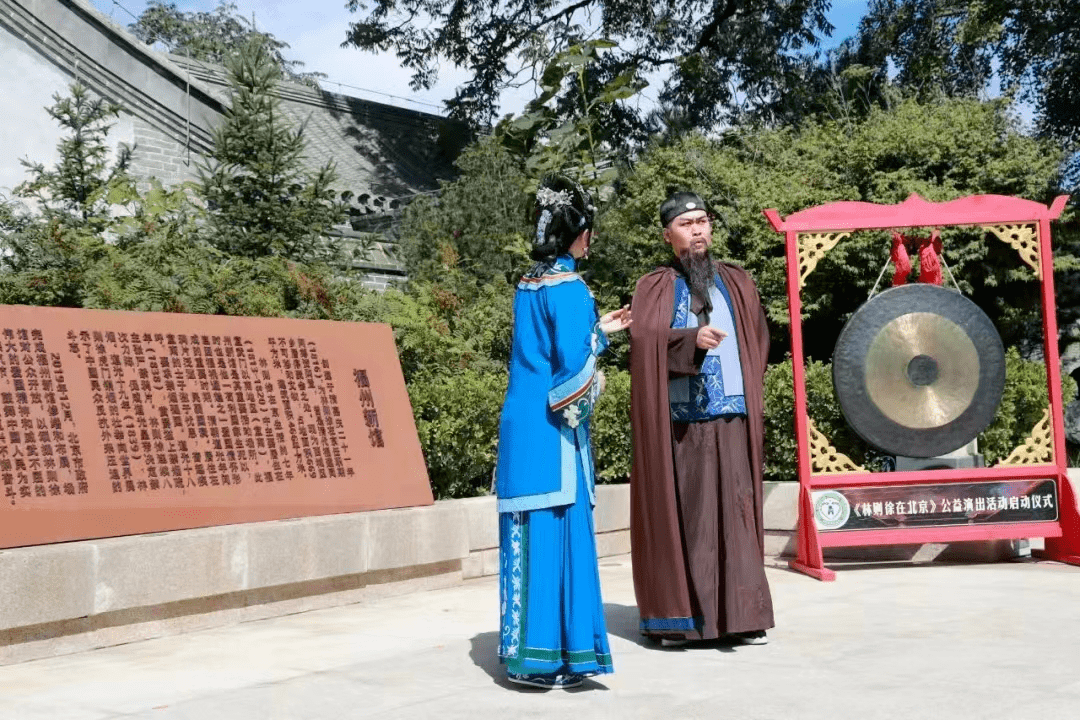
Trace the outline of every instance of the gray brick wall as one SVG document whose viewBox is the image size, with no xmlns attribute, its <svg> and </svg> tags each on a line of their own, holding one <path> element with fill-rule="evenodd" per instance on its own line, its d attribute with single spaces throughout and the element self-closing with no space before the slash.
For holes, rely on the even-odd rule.
<svg viewBox="0 0 1080 720">
<path fill-rule="evenodd" d="M 150 178 L 156 178 L 166 187 L 186 181 L 198 180 L 197 168 L 203 160 L 202 156 L 194 152 L 189 154 L 183 143 L 178 142 L 137 117 L 132 117 L 133 136 L 124 140 L 133 140 L 135 147 L 132 157 L 130 171 L 137 178 L 140 189 L 148 187 Z M 401 284 L 405 279 L 402 265 L 394 256 L 389 243 L 376 241 L 369 258 L 357 270 L 364 286 L 379 291 Z M 332 241 L 349 243 L 351 234 L 343 230 L 344 237 L 336 234 Z"/>
<path fill-rule="evenodd" d="M 363 276 L 362 283 L 364 287 L 381 292 L 391 288 L 397 287 L 405 282 L 405 277 L 402 275 L 395 275 L 376 273 L 369 273 Z"/>
<path fill-rule="evenodd" d="M 202 160 L 202 156 L 194 152 L 188 152 L 183 143 L 178 142 L 139 118 L 134 118 L 134 150 L 131 163 L 131 173 L 140 178 L 156 178 L 167 186 L 198 179 L 196 167 Z"/>
</svg>

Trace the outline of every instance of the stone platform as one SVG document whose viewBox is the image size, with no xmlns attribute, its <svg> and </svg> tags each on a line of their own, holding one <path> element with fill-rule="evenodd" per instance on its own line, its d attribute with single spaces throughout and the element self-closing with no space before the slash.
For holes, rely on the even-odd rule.
<svg viewBox="0 0 1080 720">
<path fill-rule="evenodd" d="M 497 516 L 493 497 L 435 502 L 432 506 L 265 522 L 0 550 L 0 665 L 322 608 L 345 605 L 369 599 L 453 586 L 498 572 Z M 842 562 L 996 561 L 1026 557 L 1027 541 L 969 542 L 970 543 L 843 548 L 828 551 L 827 559 Z M 629 553 L 629 486 L 599 486 L 595 519 L 599 555 L 603 558 Z M 767 483 L 765 508 L 766 554 L 774 559 L 793 553 L 798 489 L 797 483 Z M 1070 471 L 1074 483 L 1080 483 L 1080 471 Z"/>
</svg>

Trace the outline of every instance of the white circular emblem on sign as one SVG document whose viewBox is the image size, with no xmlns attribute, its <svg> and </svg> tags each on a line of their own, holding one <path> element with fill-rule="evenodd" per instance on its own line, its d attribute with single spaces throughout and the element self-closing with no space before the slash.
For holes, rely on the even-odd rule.
<svg viewBox="0 0 1080 720">
<path fill-rule="evenodd" d="M 851 509 L 848 500 L 842 493 L 832 490 L 813 492 L 814 519 L 819 529 L 824 530 L 832 530 L 840 528 L 849 520 Z"/>
<path fill-rule="evenodd" d="M 687 202 L 685 207 L 689 210 L 695 209 L 696 207 L 696 203 L 694 202 Z"/>
</svg>

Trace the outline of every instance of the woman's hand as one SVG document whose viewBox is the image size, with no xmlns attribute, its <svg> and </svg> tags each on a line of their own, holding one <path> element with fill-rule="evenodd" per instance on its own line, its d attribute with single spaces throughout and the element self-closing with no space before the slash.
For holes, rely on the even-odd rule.
<svg viewBox="0 0 1080 720">
<path fill-rule="evenodd" d="M 627 305 L 619 309 L 605 314 L 601 317 L 599 322 L 601 330 L 608 335 L 625 330 L 629 327 L 632 321 L 629 306 Z"/>
</svg>

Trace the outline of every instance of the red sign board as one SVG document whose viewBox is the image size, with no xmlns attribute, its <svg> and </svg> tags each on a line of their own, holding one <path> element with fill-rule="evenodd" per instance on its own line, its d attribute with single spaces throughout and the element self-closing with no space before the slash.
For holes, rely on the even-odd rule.
<svg viewBox="0 0 1080 720">
<path fill-rule="evenodd" d="M 1057 486 L 1053 479 L 1029 479 L 989 482 L 956 482 L 952 483 L 884 486 L 839 487 L 812 491 L 811 496 L 815 512 L 814 519 L 819 532 L 916 528 L 1021 523 L 1053 522 L 1058 520 Z"/>
<path fill-rule="evenodd" d="M 390 327 L 379 324 L 0 306 L 0 548 L 262 520 L 430 504 L 432 495 Z"/>
</svg>

